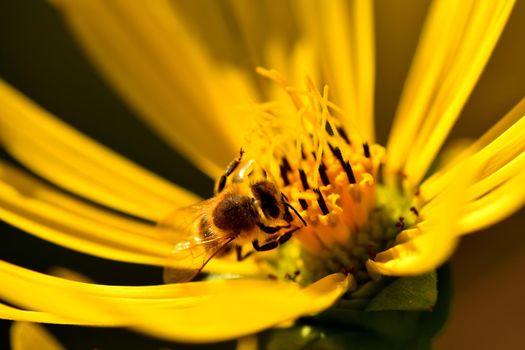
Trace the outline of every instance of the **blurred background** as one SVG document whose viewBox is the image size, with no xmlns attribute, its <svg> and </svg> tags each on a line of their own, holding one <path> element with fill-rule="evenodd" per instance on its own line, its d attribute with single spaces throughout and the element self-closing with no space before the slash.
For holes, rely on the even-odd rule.
<svg viewBox="0 0 525 350">
<path fill-rule="evenodd" d="M 0 0 L 0 76 L 54 114 L 98 141 L 149 169 L 205 197 L 212 193 L 212 181 L 202 174 L 142 125 L 104 82 L 83 55 L 53 8 L 42 0 Z M 523 340 L 525 305 L 525 211 L 522 210 L 507 220 L 486 230 L 463 238 L 452 260 L 456 292 L 449 322 L 436 342 L 436 349 L 493 348 L 518 347 Z M 525 94 L 525 2 L 519 0 L 490 61 L 462 113 L 461 117 L 449 139 L 476 138 L 515 105 Z M 377 78 L 376 85 L 376 121 L 379 142 L 384 145 L 429 2 L 420 0 L 376 1 Z M 0 221 L 0 258 L 39 271 L 47 271 L 51 266 L 62 265 L 81 272 L 101 283 L 137 285 L 161 282 L 161 271 L 156 268 L 110 262 L 63 249 L 39 240 Z M 109 349 L 119 344 L 126 349 L 151 349 L 168 348 L 170 344 L 120 330 L 107 330 L 73 327 L 49 327 L 69 349 Z M 8 348 L 8 322 L 0 321 L 0 348 Z M 7 154 L 1 153 L 2 158 L 10 158 Z"/>
</svg>

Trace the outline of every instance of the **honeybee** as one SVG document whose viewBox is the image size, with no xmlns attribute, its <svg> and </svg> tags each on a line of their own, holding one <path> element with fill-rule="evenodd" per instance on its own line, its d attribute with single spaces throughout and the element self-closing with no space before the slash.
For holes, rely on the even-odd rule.
<svg viewBox="0 0 525 350">
<path fill-rule="evenodd" d="M 185 208 L 178 209 L 158 225 L 164 236 L 174 244 L 173 253 L 170 258 L 171 264 L 164 270 L 164 280 L 169 283 L 191 281 L 212 258 L 234 247 L 238 261 L 245 259 L 256 251 L 266 251 L 274 249 L 288 241 L 296 231 L 306 225 L 305 221 L 293 206 L 288 203 L 285 195 L 280 192 L 275 182 L 268 175 L 264 169 L 260 168 L 254 160 L 243 160 L 243 151 L 241 150 L 239 157 L 232 161 L 215 185 L 215 197 Z M 249 242 L 253 249 L 246 253 L 242 253 L 242 246 Z"/>
</svg>

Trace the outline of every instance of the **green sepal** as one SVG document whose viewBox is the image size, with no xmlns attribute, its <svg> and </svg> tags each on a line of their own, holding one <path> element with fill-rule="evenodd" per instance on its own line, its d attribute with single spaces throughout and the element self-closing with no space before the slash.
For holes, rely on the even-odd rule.
<svg viewBox="0 0 525 350">
<path fill-rule="evenodd" d="M 259 348 L 273 350 L 288 349 L 292 350 L 307 349 L 411 349 L 430 349 L 433 338 L 443 326 L 447 319 L 452 293 L 450 269 L 447 265 L 437 270 L 437 277 L 428 276 L 419 281 L 423 285 L 431 285 L 432 280 L 437 281 L 437 300 L 432 308 L 423 307 L 424 310 L 396 310 L 366 311 L 341 307 L 349 304 L 343 303 L 335 306 L 316 316 L 299 320 L 294 327 L 280 330 L 270 330 L 259 334 Z M 396 290 L 402 290 L 408 285 L 414 286 L 415 280 L 407 282 L 400 282 L 398 286 L 390 287 Z M 430 300 L 425 303 L 421 302 L 419 306 L 428 304 L 432 298 L 428 296 L 424 299 Z M 408 306 L 413 307 L 414 302 L 410 302 Z M 384 303 L 382 307 L 388 307 L 388 303 Z"/>
<path fill-rule="evenodd" d="M 405 277 L 396 279 L 378 293 L 367 305 L 365 311 L 371 311 L 400 310 L 408 310 L 412 311 L 423 310 L 429 311 L 433 308 L 437 301 L 437 275 L 435 271 L 419 276 Z"/>
</svg>

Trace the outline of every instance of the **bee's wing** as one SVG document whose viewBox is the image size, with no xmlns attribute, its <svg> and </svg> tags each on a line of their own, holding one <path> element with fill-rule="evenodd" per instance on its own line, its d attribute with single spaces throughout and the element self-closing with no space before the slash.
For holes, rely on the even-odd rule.
<svg viewBox="0 0 525 350">
<path fill-rule="evenodd" d="M 164 279 L 165 283 L 177 283 L 191 281 L 213 257 L 229 244 L 235 237 L 226 237 L 216 236 L 212 239 L 208 239 L 204 242 L 184 242 L 182 248 L 175 248 L 172 256 L 168 264 L 164 269 Z"/>
<path fill-rule="evenodd" d="M 193 206 L 182 208 L 175 211 L 159 223 L 158 227 L 162 237 L 173 244 L 173 251 L 164 270 L 164 282 L 169 283 L 185 282 L 192 280 L 213 257 L 233 240 L 233 236 L 218 235 L 208 229 L 208 231 L 203 232 L 201 226 L 202 218 L 206 219 L 206 210 L 212 201 L 208 200 Z"/>
</svg>

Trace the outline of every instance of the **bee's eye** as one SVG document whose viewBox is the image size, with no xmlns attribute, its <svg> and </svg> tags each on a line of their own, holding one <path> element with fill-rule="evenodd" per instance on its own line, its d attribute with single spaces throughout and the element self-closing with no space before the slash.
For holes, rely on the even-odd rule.
<svg viewBox="0 0 525 350">
<path fill-rule="evenodd" d="M 270 182 L 266 181 L 262 181 L 257 183 L 256 183 L 251 186 L 252 192 L 254 196 L 260 203 L 261 208 L 265 216 L 273 219 L 277 218 L 281 215 L 281 211 L 277 197 L 278 192 L 274 185 Z"/>
<path fill-rule="evenodd" d="M 280 215 L 280 209 L 276 203 L 265 203 L 263 202 L 261 206 L 263 211 L 266 216 L 274 219 L 279 217 Z"/>
</svg>

